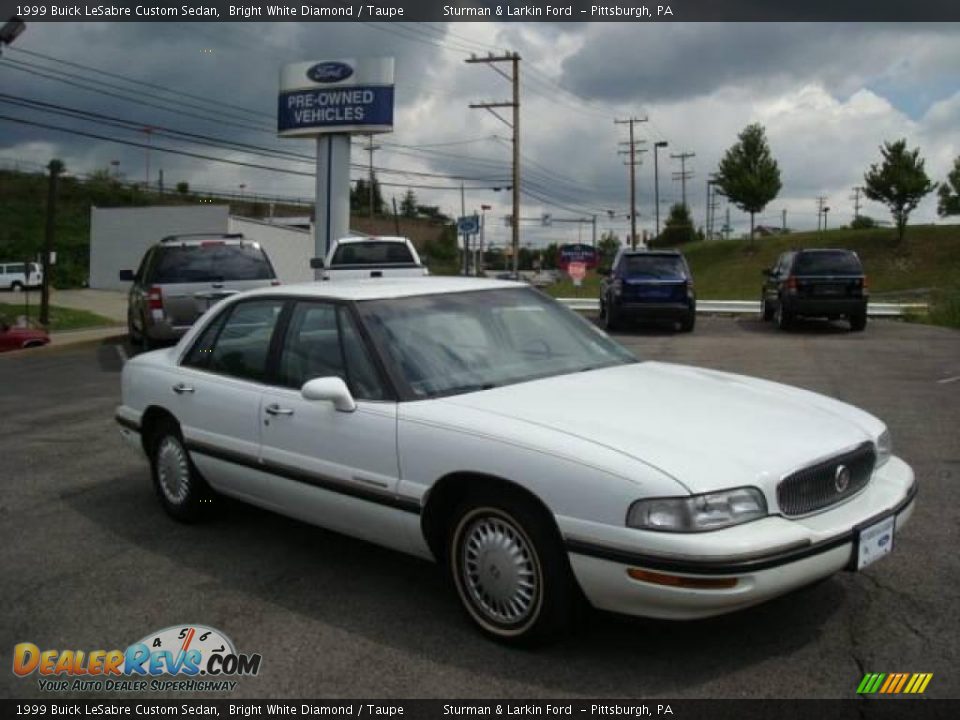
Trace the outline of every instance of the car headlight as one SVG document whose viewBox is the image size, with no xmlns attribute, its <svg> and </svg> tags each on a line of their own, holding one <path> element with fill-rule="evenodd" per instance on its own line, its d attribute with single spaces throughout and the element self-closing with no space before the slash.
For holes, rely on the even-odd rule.
<svg viewBox="0 0 960 720">
<path fill-rule="evenodd" d="M 889 430 L 885 429 L 877 439 L 875 444 L 876 452 L 876 459 L 875 468 L 879 468 L 889 460 L 892 454 L 892 439 Z"/>
<path fill-rule="evenodd" d="M 627 515 L 627 526 L 640 529 L 673 532 L 698 532 L 723 528 L 758 519 L 767 515 L 767 506 L 763 493 L 756 487 L 743 487 L 686 497 L 654 498 L 640 500 L 632 504 Z"/>
</svg>

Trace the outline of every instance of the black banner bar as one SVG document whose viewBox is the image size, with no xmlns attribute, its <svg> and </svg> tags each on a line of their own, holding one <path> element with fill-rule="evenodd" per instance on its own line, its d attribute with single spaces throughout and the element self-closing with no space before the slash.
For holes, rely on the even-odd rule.
<svg viewBox="0 0 960 720">
<path fill-rule="evenodd" d="M 255 22 L 272 21 L 295 22 L 530 22 L 684 22 L 699 21 L 788 22 L 801 21 L 830 22 L 877 22 L 960 21 L 960 3 L 956 0 L 797 0 L 793 2 L 778 0 L 619 0 L 568 0 L 555 3 L 483 0 L 469 2 L 450 0 L 349 0 L 266 2 L 225 2 L 221 0 L 107 0 L 103 2 L 73 2 L 66 0 L 27 2 L 0 0 L 0 23 L 16 15 L 26 22 L 72 21 L 77 22 L 218 22 Z"/>
<path fill-rule="evenodd" d="M 0 714 L 5 718 L 221 717 L 225 718 L 276 717 L 339 718 L 381 720 L 393 718 L 420 720 L 475 718 L 496 718 L 500 720 L 594 718 L 617 720 L 656 718 L 675 720 L 717 719 L 722 720 L 847 720 L 943 720 L 960 716 L 960 701 L 890 697 L 852 700 L 573 700 L 566 699 L 476 700 L 287 700 L 234 700 L 157 700 L 105 699 L 63 700 L 52 698 L 33 700 L 0 700 Z"/>
</svg>

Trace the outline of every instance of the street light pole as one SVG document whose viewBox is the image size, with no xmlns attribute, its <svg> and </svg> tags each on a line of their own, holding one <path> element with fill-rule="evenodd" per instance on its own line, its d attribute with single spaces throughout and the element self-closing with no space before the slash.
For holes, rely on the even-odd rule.
<svg viewBox="0 0 960 720">
<path fill-rule="evenodd" d="M 654 144 L 655 174 L 655 205 L 656 227 L 656 236 L 659 237 L 660 232 L 659 209 L 659 196 L 658 173 L 658 149 L 662 147 L 666 148 L 669 144 L 665 141 L 659 141 Z"/>
</svg>

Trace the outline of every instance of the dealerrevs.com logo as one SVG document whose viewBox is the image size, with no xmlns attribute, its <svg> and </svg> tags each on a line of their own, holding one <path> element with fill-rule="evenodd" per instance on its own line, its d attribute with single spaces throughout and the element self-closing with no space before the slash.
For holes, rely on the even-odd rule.
<svg viewBox="0 0 960 720">
<path fill-rule="evenodd" d="M 16 644 L 13 655 L 13 673 L 25 678 L 36 674 L 40 691 L 142 692 L 147 691 L 233 691 L 238 683 L 235 677 L 256 676 L 260 670 L 261 655 L 237 653 L 232 642 L 224 633 L 207 626 L 194 624 L 169 627 L 151 634 L 121 650 L 42 650 L 35 644 L 27 642 Z"/>
</svg>

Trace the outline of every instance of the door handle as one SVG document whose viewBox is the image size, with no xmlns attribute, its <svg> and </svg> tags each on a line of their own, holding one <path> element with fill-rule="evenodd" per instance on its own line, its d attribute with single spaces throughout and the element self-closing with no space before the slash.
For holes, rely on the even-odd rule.
<svg viewBox="0 0 960 720">
<path fill-rule="evenodd" d="M 190 393 L 194 393 L 195 389 L 191 386 L 189 386 L 181 382 L 173 386 L 172 389 L 175 393 L 179 394 Z"/>
<path fill-rule="evenodd" d="M 280 406 L 276 404 L 272 404 L 265 407 L 265 410 L 268 414 L 276 416 L 281 415 L 289 416 L 294 414 L 293 409 L 280 407 Z"/>
</svg>

